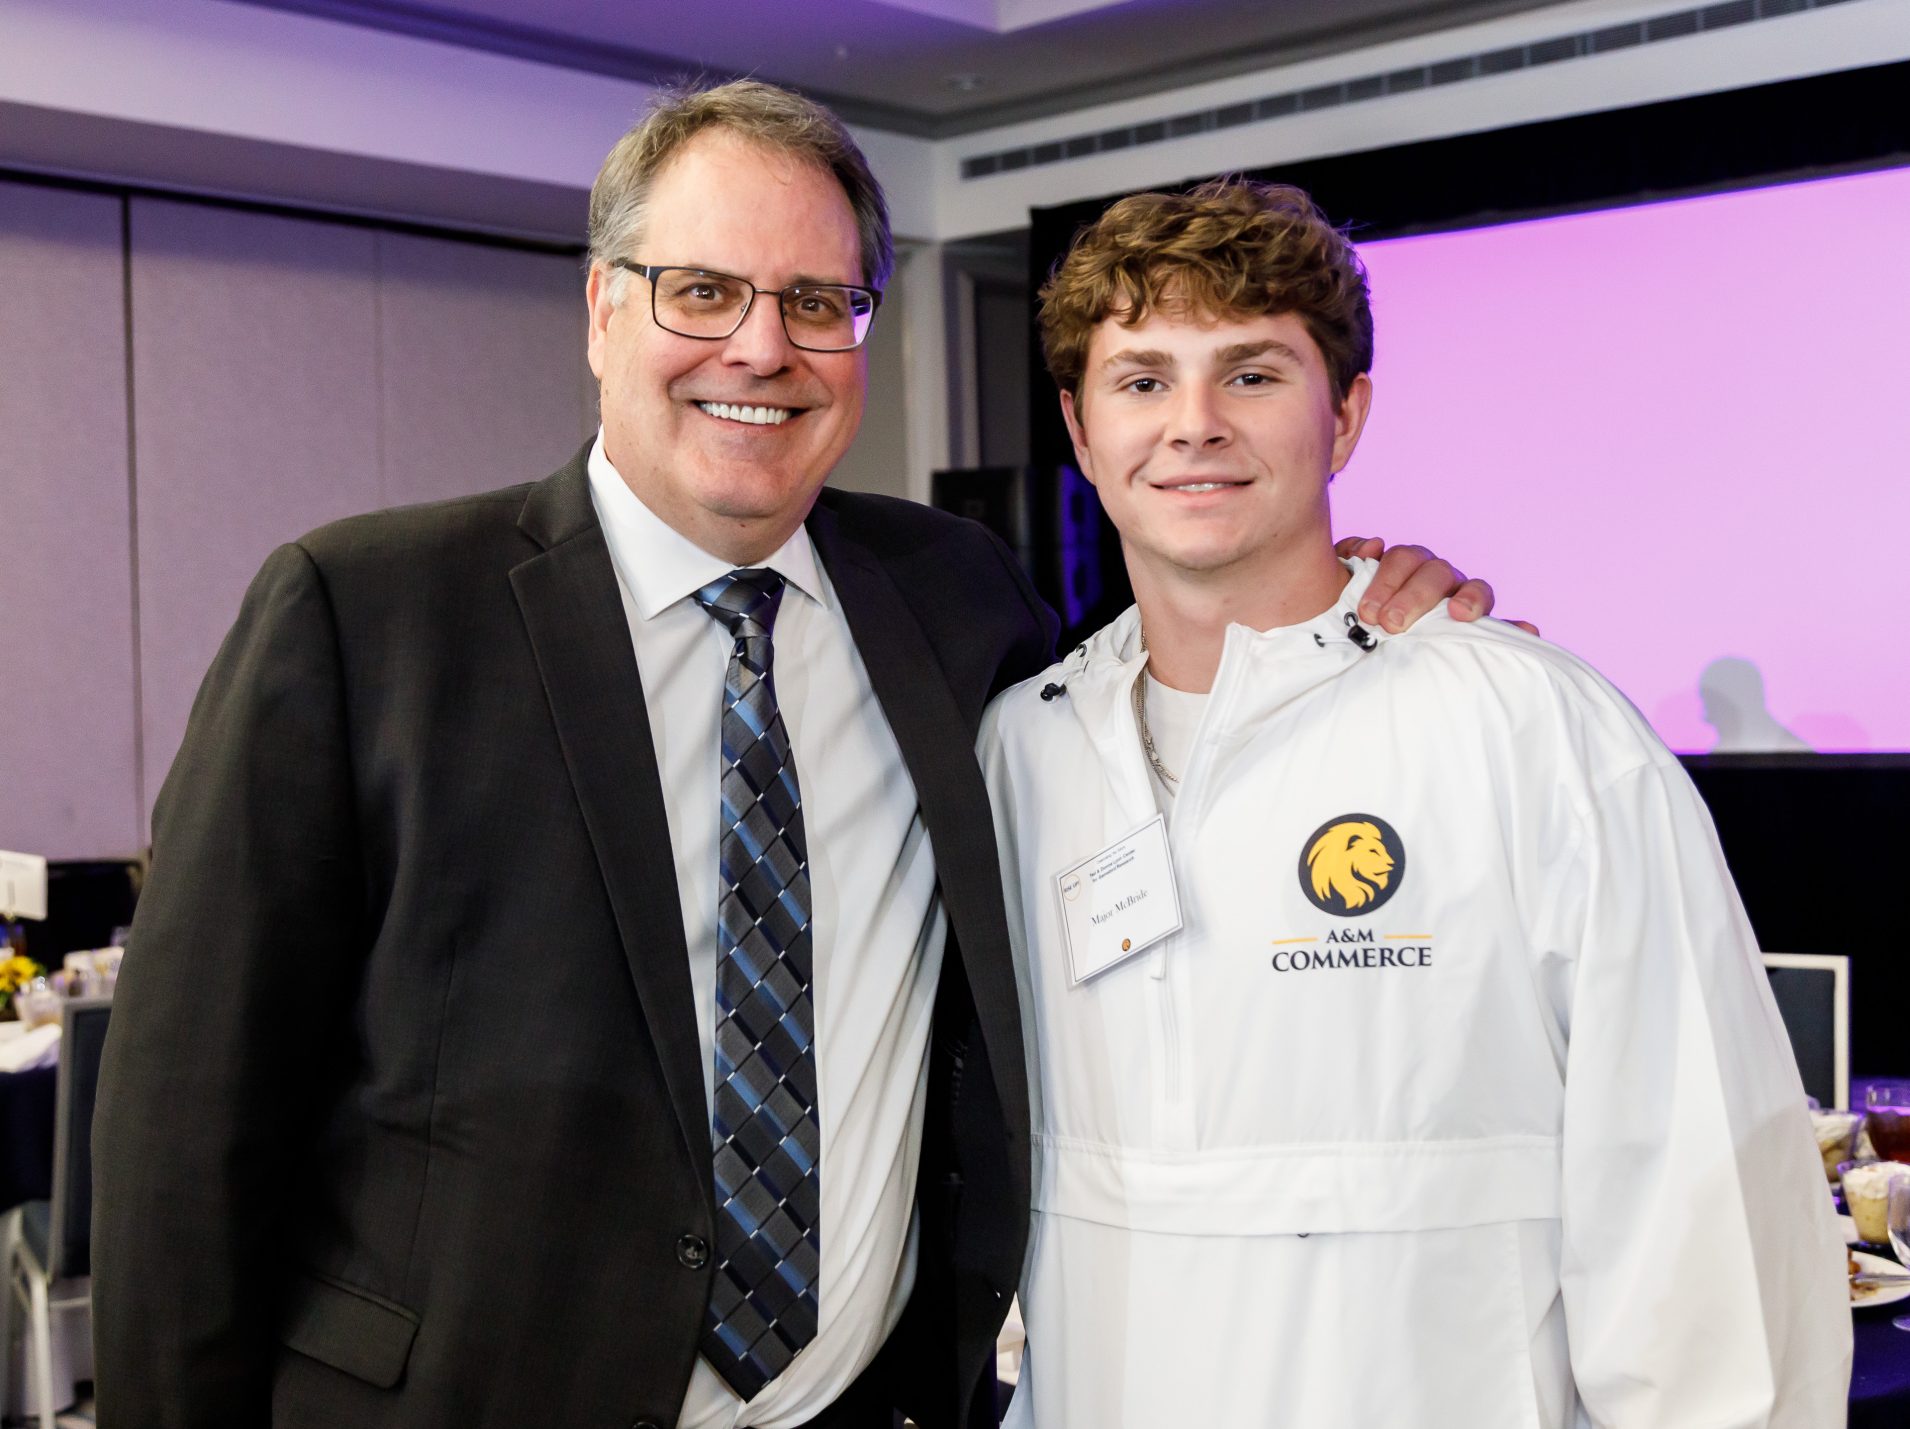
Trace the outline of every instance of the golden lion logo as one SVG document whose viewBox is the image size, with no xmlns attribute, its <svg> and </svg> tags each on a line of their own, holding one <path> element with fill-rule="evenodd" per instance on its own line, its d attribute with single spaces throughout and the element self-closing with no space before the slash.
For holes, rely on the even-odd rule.
<svg viewBox="0 0 1910 1429">
<path fill-rule="evenodd" d="M 1385 821 L 1368 814 L 1347 814 L 1328 821 L 1309 839 L 1299 868 L 1301 886 L 1311 902 L 1323 911 L 1343 916 L 1375 910 L 1396 892 L 1404 873 L 1404 848 L 1396 832 Z"/>
</svg>

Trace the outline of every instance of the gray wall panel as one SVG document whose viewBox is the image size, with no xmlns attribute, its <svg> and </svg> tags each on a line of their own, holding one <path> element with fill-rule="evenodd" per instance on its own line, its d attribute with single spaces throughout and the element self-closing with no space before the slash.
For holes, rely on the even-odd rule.
<svg viewBox="0 0 1910 1429">
<path fill-rule="evenodd" d="M 828 484 L 842 489 L 908 497 L 908 422 L 904 335 L 903 284 L 894 280 L 886 291 L 867 342 L 868 388 L 862 423 L 855 442 L 831 475 Z"/>
<path fill-rule="evenodd" d="M 0 182 L 0 477 L 0 846 L 58 857 L 125 855 L 138 847 L 142 820 L 137 794 L 120 201 L 115 197 Z"/>
<path fill-rule="evenodd" d="M 326 521 L 381 505 L 373 230 L 161 200 L 135 199 L 130 214 L 144 746 L 148 805 L 176 751 L 194 694 L 254 572 L 272 548 Z"/>
<path fill-rule="evenodd" d="M 405 234 L 379 235 L 379 294 L 386 504 L 402 504 L 448 497 L 542 477 L 568 459 L 596 426 L 585 359 L 587 328 L 581 261 L 572 257 L 500 249 Z"/>
</svg>

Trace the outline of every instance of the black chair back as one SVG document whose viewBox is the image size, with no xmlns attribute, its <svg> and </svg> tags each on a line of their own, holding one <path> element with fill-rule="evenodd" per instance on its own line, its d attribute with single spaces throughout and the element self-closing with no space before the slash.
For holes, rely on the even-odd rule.
<svg viewBox="0 0 1910 1429">
<path fill-rule="evenodd" d="M 54 1281 L 90 1275 L 90 1238 L 92 1207 L 92 1129 L 101 1060 L 112 1004 L 110 998 L 70 999 L 64 1006 L 55 1119 L 54 1167 L 47 1270 Z"/>
<path fill-rule="evenodd" d="M 1825 1108 L 1848 1107 L 1850 1094 L 1848 959 L 1839 955 L 1766 954 L 1764 960 L 1773 996 L 1786 1029 L 1806 1093 Z"/>
</svg>

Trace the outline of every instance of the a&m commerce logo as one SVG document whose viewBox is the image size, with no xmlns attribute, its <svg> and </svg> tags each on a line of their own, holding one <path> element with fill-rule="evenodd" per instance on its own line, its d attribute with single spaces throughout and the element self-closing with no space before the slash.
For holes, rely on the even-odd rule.
<svg viewBox="0 0 1910 1429">
<path fill-rule="evenodd" d="M 1302 891 L 1314 906 L 1324 912 L 1342 917 L 1365 916 L 1385 904 L 1397 891 L 1405 874 L 1406 856 L 1402 841 L 1390 823 L 1367 813 L 1347 813 L 1327 821 L 1304 842 L 1297 871 Z"/>
</svg>

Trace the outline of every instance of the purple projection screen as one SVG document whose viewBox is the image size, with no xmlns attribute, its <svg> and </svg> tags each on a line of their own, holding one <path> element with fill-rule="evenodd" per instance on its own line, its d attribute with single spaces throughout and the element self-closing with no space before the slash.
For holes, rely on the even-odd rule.
<svg viewBox="0 0 1910 1429">
<path fill-rule="evenodd" d="M 1904 632 L 1901 546 L 1910 518 L 1910 168 L 1365 245 L 1377 330 L 1374 409 L 1358 452 L 1332 489 L 1336 532 L 1421 541 L 1495 583 L 1502 613 L 1529 618 L 1614 680 L 1675 750 L 1910 750 L 1910 636 Z"/>
</svg>

